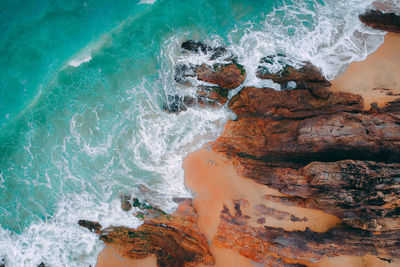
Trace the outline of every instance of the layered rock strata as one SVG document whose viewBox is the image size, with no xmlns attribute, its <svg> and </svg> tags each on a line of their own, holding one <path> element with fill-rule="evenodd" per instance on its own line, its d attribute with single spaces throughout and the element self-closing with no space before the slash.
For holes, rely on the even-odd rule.
<svg viewBox="0 0 400 267">
<path fill-rule="evenodd" d="M 380 257 L 383 262 L 391 262 L 393 258 L 400 258 L 400 253 L 399 245 L 400 231 L 395 231 L 385 232 L 379 235 L 377 235 L 372 232 L 346 227 L 341 227 L 335 228 L 324 233 L 317 233 L 307 229 L 304 231 L 286 231 L 281 228 L 267 227 L 252 227 L 248 225 L 246 217 L 237 214 L 232 215 L 230 210 L 225 207 L 221 214 L 221 220 L 217 234 L 214 239 L 215 244 L 234 250 L 256 262 L 263 263 L 267 266 L 307 266 L 320 261 L 325 257 L 334 257 L 340 255 L 362 256 L 368 254 L 376 255 L 384 253 L 386 257 Z"/>
<path fill-rule="evenodd" d="M 229 102 L 229 107 L 237 114 L 237 120 L 228 122 L 222 135 L 211 145 L 214 151 L 222 154 L 232 162 L 240 174 L 277 190 L 286 195 L 281 197 L 268 197 L 278 203 L 294 206 L 318 209 L 337 216 L 342 219 L 342 225 L 325 233 L 317 233 L 310 230 L 290 232 L 279 228 L 267 227 L 254 227 L 235 205 L 235 216 L 226 207 L 221 214 L 221 222 L 214 240 L 218 245 L 230 248 L 255 261 L 273 266 L 284 266 L 275 263 L 277 259 L 287 263 L 309 264 L 320 261 L 324 257 L 331 257 L 341 255 L 385 255 L 384 260 L 390 261 L 394 258 L 400 258 L 400 120 L 399 101 L 391 102 L 381 109 L 372 107 L 370 111 L 363 111 L 363 101 L 361 96 L 347 93 L 331 92 L 324 86 L 308 86 L 304 83 L 304 89 L 285 91 L 278 91 L 268 88 L 245 88 Z M 307 80 L 307 73 L 301 76 L 301 80 Z"/>
<path fill-rule="evenodd" d="M 141 213 L 138 217 L 143 217 L 144 223 L 137 229 L 131 229 L 124 227 L 115 226 L 103 229 L 98 223 L 83 220 L 79 221 L 80 225 L 87 228 L 93 232 L 99 234 L 101 240 L 108 246 L 117 249 L 122 256 L 133 259 L 143 259 L 154 254 L 157 258 L 157 265 L 161 267 L 174 266 L 178 267 L 189 266 L 196 266 L 201 263 L 208 265 L 214 265 L 214 259 L 210 252 L 206 238 L 200 233 L 196 225 L 197 221 L 197 214 L 192 204 L 192 200 L 185 200 L 179 206 L 174 214 L 168 215 L 158 210 L 145 214 Z"/>
</svg>

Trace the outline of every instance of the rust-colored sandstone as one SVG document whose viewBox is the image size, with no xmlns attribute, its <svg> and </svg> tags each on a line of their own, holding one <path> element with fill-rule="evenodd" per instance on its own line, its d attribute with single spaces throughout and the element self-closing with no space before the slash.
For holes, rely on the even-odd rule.
<svg viewBox="0 0 400 267">
<path fill-rule="evenodd" d="M 399 102 L 390 103 L 380 110 L 363 111 L 363 99 L 358 95 L 328 92 L 322 96 L 312 93 L 313 88 L 279 92 L 266 88 L 245 88 L 228 104 L 238 117 L 236 121 L 228 122 L 222 135 L 212 146 L 214 151 L 221 153 L 233 163 L 239 173 L 271 188 L 277 189 L 286 196 L 268 197 L 286 205 L 320 209 L 337 216 L 343 220 L 343 225 L 324 233 L 316 233 L 310 230 L 293 232 L 273 227 L 254 227 L 247 224 L 248 219 L 236 210 L 236 215 L 232 215 L 229 209 L 225 208 L 221 215 L 221 221 L 215 241 L 218 245 L 230 248 L 255 261 L 271 265 L 278 259 L 288 263 L 299 263 L 307 265 L 320 261 L 323 256 L 330 257 L 341 255 L 386 255 L 390 261 L 400 256 L 400 207 L 400 164 L 393 162 L 399 162 L 400 154 L 400 117 Z"/>
<path fill-rule="evenodd" d="M 195 266 L 201 263 L 208 265 L 214 264 L 214 259 L 209 250 L 208 244 L 204 235 L 200 233 L 196 225 L 198 217 L 191 200 L 185 200 L 179 206 L 175 213 L 170 215 L 155 211 L 147 215 L 144 213 L 144 223 L 137 229 L 131 229 L 124 227 L 119 227 L 115 226 L 103 229 L 102 230 L 100 225 L 94 222 L 80 221 L 79 224 L 98 234 L 100 238 L 107 246 L 118 250 L 122 256 L 132 259 L 145 259 L 152 255 L 156 255 L 157 259 L 157 265 L 162 267 L 173 266 L 179 267 L 188 266 Z"/>
</svg>

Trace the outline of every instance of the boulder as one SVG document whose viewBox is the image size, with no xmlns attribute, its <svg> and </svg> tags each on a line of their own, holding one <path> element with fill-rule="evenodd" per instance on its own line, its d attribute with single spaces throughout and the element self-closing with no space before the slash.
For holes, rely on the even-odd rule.
<svg viewBox="0 0 400 267">
<path fill-rule="evenodd" d="M 196 67 L 195 72 L 197 74 L 197 78 L 202 81 L 213 84 L 217 85 L 224 89 L 233 89 L 239 87 L 244 81 L 246 77 L 246 73 L 243 67 L 235 62 L 230 64 L 216 64 L 212 66 L 209 66 L 205 64 L 199 65 L 201 66 Z"/>
<path fill-rule="evenodd" d="M 131 201 L 131 195 L 127 194 L 123 194 L 125 195 L 121 195 L 121 208 L 123 211 L 127 211 L 131 210 L 132 206 Z"/>
<path fill-rule="evenodd" d="M 364 13 L 359 16 L 360 20 L 366 25 L 376 29 L 387 31 L 391 32 L 400 33 L 400 16 L 394 13 L 385 13 L 381 11 L 377 10 L 371 10 Z"/>
</svg>

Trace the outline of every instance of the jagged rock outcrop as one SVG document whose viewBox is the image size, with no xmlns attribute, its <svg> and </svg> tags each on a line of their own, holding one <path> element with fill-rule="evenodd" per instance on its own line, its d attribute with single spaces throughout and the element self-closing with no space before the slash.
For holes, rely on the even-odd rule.
<svg viewBox="0 0 400 267">
<path fill-rule="evenodd" d="M 234 112 L 238 114 L 238 120 L 228 123 L 221 137 L 213 144 L 214 150 L 222 152 L 271 161 L 279 160 L 309 162 L 316 160 L 330 161 L 344 159 L 370 159 L 390 161 L 397 161 L 400 157 L 400 121 L 398 117 L 385 113 L 369 113 L 361 112 L 363 104 L 360 96 L 343 93 L 332 93 L 325 99 L 314 96 L 309 90 L 277 91 L 249 87 L 244 89 L 230 101 L 229 105 Z"/>
<path fill-rule="evenodd" d="M 332 114 L 344 111 L 349 112 L 361 112 L 364 106 L 362 96 L 348 93 L 334 93 L 325 88 L 321 88 L 312 90 L 301 90 L 279 91 L 269 88 L 244 87 L 241 92 L 233 97 L 229 103 L 230 109 L 240 118 L 244 117 L 271 118 L 279 120 L 286 119 L 302 119 L 312 117 L 318 115 L 325 115 Z"/>
<path fill-rule="evenodd" d="M 289 82 L 296 82 L 296 89 L 308 89 L 313 88 L 317 89 L 322 87 L 326 87 L 331 85 L 329 81 L 322 75 L 318 68 L 313 65 L 309 62 L 303 62 L 301 67 L 298 69 L 290 65 L 284 66 L 282 70 L 277 73 L 273 73 L 269 72 L 267 68 L 263 67 L 259 67 L 257 71 L 257 77 L 264 79 L 270 79 L 274 82 L 279 84 L 285 89 L 289 87 Z M 261 63 L 266 63 L 273 64 L 274 58 L 272 57 L 261 59 Z"/>
<path fill-rule="evenodd" d="M 283 197 L 270 197 L 281 204 L 316 209 L 335 215 L 341 219 L 342 225 L 325 233 L 315 233 L 310 230 L 289 232 L 279 228 L 250 226 L 247 215 L 237 212 L 240 208 L 235 204 L 235 216 L 226 207 L 221 216 L 221 223 L 214 241 L 220 245 L 232 249 L 257 262 L 273 265 L 277 259 L 291 263 L 319 262 L 324 256 L 331 257 L 341 255 L 388 255 L 382 259 L 400 258 L 400 100 L 389 103 L 384 108 L 373 108 L 369 111 L 364 111 L 362 97 L 355 94 L 330 92 L 326 86 L 309 86 L 306 73 L 288 78 L 290 74 L 270 76 L 275 82 L 284 83 L 291 79 L 306 88 L 287 91 L 276 91 L 272 89 L 247 87 L 231 99 L 229 106 L 237 116 L 237 120 L 228 122 L 223 133 L 211 146 L 215 152 L 221 153 L 231 161 L 241 175 L 284 193 Z M 259 214 L 263 212 L 269 217 L 291 219 L 290 214 L 260 208 Z M 256 220 L 257 225 L 261 225 L 265 222 L 261 218 Z M 295 222 L 303 219 L 295 217 Z"/>
<path fill-rule="evenodd" d="M 181 203 L 175 213 L 171 215 L 163 213 L 158 213 L 156 217 L 152 212 L 149 217 L 147 214 L 142 214 L 145 222 L 137 229 L 132 229 L 114 226 L 106 229 L 99 229 L 98 223 L 84 221 L 80 221 L 80 225 L 86 227 L 99 234 L 101 240 L 108 246 L 118 249 L 123 256 L 134 259 L 143 259 L 155 253 L 158 266 L 175 266 L 179 267 L 188 266 L 196 266 L 201 263 L 208 265 L 214 264 L 214 259 L 209 250 L 209 247 L 205 236 L 200 233 L 197 227 L 197 214 L 194 208 L 191 200 L 187 199 Z"/>
<path fill-rule="evenodd" d="M 387 231 L 400 230 L 400 178 L 400 164 L 391 164 L 368 161 L 362 161 L 346 160 L 334 162 L 313 162 L 304 167 L 298 169 L 287 167 L 279 167 L 257 160 L 235 157 L 235 163 L 239 173 L 269 187 L 277 189 L 281 192 L 290 196 L 282 199 L 286 205 L 290 203 L 295 206 L 319 209 L 339 217 L 348 225 L 357 228 L 373 231 Z"/>
<path fill-rule="evenodd" d="M 285 266 L 284 262 L 294 262 L 303 263 L 308 262 L 315 263 L 320 261 L 324 257 L 332 257 L 340 255 L 345 255 L 362 256 L 367 254 L 376 255 L 380 255 L 383 251 L 388 255 L 380 260 L 386 261 L 390 261 L 394 258 L 400 258 L 400 231 L 395 231 L 387 232 L 376 235 L 372 232 L 352 228 L 344 226 L 335 228 L 324 233 L 317 233 L 307 229 L 304 231 L 286 231 L 280 228 L 266 227 L 253 227 L 248 224 L 248 218 L 237 213 L 233 216 L 226 206 L 221 213 L 221 221 L 216 235 L 213 240 L 215 244 L 237 251 L 238 253 L 257 262 L 266 264 L 269 266 Z"/>
<path fill-rule="evenodd" d="M 400 33 L 400 17 L 398 14 L 392 13 L 385 13 L 381 11 L 377 10 L 370 10 L 365 13 L 360 15 L 359 17 L 362 22 L 368 26 L 377 29 L 392 32 Z"/>
<path fill-rule="evenodd" d="M 217 107 L 223 105 L 227 102 L 228 91 L 238 87 L 243 83 L 246 77 L 246 73 L 243 67 L 237 63 L 237 59 L 224 47 L 214 47 L 195 41 L 189 40 L 182 43 L 181 47 L 185 53 L 194 54 L 202 53 L 208 56 L 211 66 L 205 63 L 197 65 L 190 63 L 178 63 L 174 69 L 174 80 L 179 83 L 188 86 L 193 86 L 197 87 L 197 97 L 192 97 L 186 96 L 182 97 L 178 96 L 170 96 L 167 102 L 165 109 L 171 112 L 177 112 L 196 105 Z M 215 85 L 216 86 L 207 86 L 198 83 L 203 82 Z"/>
<path fill-rule="evenodd" d="M 241 85 L 244 81 L 246 77 L 244 68 L 240 65 L 234 62 L 229 64 L 216 64 L 212 66 L 209 66 L 205 64 L 199 65 L 201 66 L 196 67 L 195 72 L 197 74 L 197 78 L 202 81 L 209 83 L 215 84 L 224 89 L 232 89 L 236 88 Z"/>
<path fill-rule="evenodd" d="M 240 174 L 268 187 L 279 190 L 284 196 L 265 196 L 265 200 L 274 201 L 284 205 L 317 209 L 335 215 L 341 219 L 340 225 L 324 233 L 318 233 L 307 229 L 303 231 L 292 231 L 266 226 L 266 218 L 272 218 L 280 222 L 301 223 L 307 222 L 311 218 L 260 203 L 250 208 L 257 217 L 252 218 L 240 209 L 247 203 L 245 198 L 233 202 L 234 214 L 225 206 L 221 214 L 221 220 L 212 244 L 231 249 L 250 259 L 268 266 L 304 266 L 321 261 L 323 257 L 376 255 L 380 260 L 389 262 L 400 256 L 400 100 L 389 103 L 383 108 L 374 107 L 369 111 L 365 111 L 362 97 L 355 94 L 330 92 L 321 76 L 313 66 L 271 77 L 283 84 L 292 79 L 303 89 L 279 92 L 269 88 L 246 87 L 228 103 L 237 116 L 237 120 L 228 122 L 221 137 L 211 144 L 212 149 L 228 158 Z M 155 254 L 159 266 L 195 266 L 199 264 L 212 265 L 214 261 L 205 238 L 197 227 L 197 214 L 190 200 L 185 200 L 174 214 L 170 215 L 134 199 L 129 204 L 144 211 L 135 215 L 144 219 L 144 224 L 137 229 L 129 229 L 125 227 L 112 227 L 104 229 L 97 223 L 81 220 L 79 224 L 98 234 L 105 244 L 120 250 L 123 256 L 139 259 Z M 187 42 L 181 46 L 195 53 L 209 53 L 210 48 L 198 42 Z M 198 103 L 199 99 L 190 99 L 187 105 L 192 101 Z M 219 102 L 220 98 L 216 95 L 215 100 Z M 208 67 L 206 71 L 215 71 Z"/>
</svg>

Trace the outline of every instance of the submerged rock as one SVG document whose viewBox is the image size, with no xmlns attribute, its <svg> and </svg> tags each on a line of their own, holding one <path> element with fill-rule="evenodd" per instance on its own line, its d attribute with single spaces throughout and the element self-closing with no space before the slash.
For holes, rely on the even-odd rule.
<svg viewBox="0 0 400 267">
<path fill-rule="evenodd" d="M 212 47 L 196 41 L 189 40 L 182 43 L 182 48 L 188 53 L 203 53 L 209 56 L 210 62 L 197 65 L 189 63 L 178 63 L 174 68 L 174 80 L 178 83 L 188 86 L 197 87 L 197 97 L 190 97 L 170 96 L 167 102 L 165 109 L 170 112 L 176 112 L 184 110 L 188 107 L 197 105 L 206 106 L 218 107 L 224 104 L 227 100 L 228 91 L 238 87 L 243 83 L 246 78 L 246 73 L 243 67 L 237 63 L 236 59 L 225 47 Z M 216 59 L 225 63 L 211 63 Z M 205 83 L 212 84 L 216 86 L 207 86 Z"/>
<path fill-rule="evenodd" d="M 207 54 L 207 53 L 211 54 L 210 59 L 214 60 L 223 56 L 227 56 L 231 58 L 233 58 L 233 57 L 226 48 L 219 46 L 215 47 L 209 46 L 201 42 L 192 40 L 187 40 L 181 44 L 181 47 L 186 50 L 191 52 L 198 53 L 203 52 L 201 53 Z"/>
<path fill-rule="evenodd" d="M 265 68 L 259 67 L 257 71 L 257 77 L 264 79 L 270 79 L 274 82 L 279 84 L 285 89 L 291 87 L 289 82 L 294 82 L 297 89 L 306 89 L 313 88 L 326 87 L 331 85 L 329 81 L 321 74 L 320 70 L 309 62 L 304 62 L 302 67 L 298 69 L 294 68 L 293 66 L 287 65 L 280 71 L 277 73 L 271 73 Z"/>
<path fill-rule="evenodd" d="M 131 210 L 132 206 L 131 201 L 131 195 L 122 195 L 121 198 L 121 208 L 123 211 L 127 211 Z"/>
<path fill-rule="evenodd" d="M 187 110 L 187 108 L 196 106 L 203 107 L 219 107 L 223 105 L 227 102 L 228 98 L 228 90 L 217 87 L 203 86 L 199 86 L 197 92 L 197 97 L 193 97 L 184 95 L 169 95 L 167 98 L 167 102 L 163 107 L 166 112 L 174 113 Z"/>
<path fill-rule="evenodd" d="M 174 78 L 176 82 L 189 86 L 192 85 L 197 85 L 194 83 L 194 79 L 216 85 L 223 89 L 233 89 L 239 87 L 244 81 L 246 77 L 246 73 L 243 67 L 237 63 L 221 64 L 215 64 L 211 66 L 204 63 L 197 66 L 190 64 L 178 64 L 175 68 L 175 73 Z"/>
<path fill-rule="evenodd" d="M 360 20 L 366 25 L 376 29 L 392 32 L 400 33 L 400 16 L 394 13 L 385 13 L 381 11 L 377 10 L 371 10 L 359 16 Z"/>
</svg>

